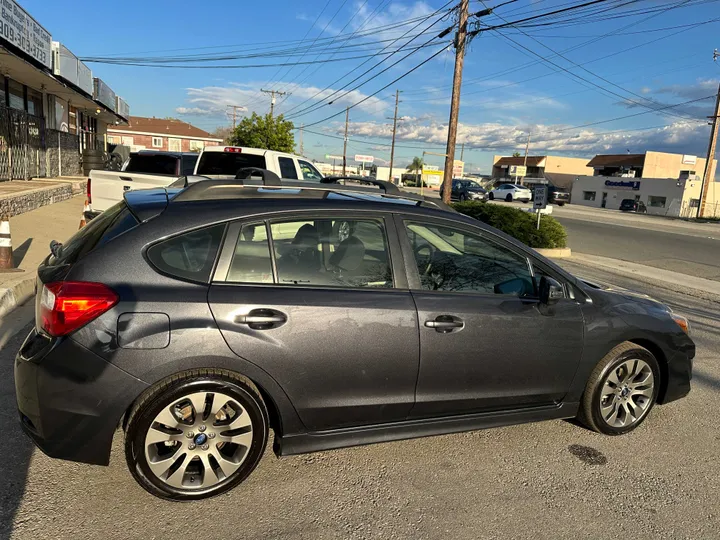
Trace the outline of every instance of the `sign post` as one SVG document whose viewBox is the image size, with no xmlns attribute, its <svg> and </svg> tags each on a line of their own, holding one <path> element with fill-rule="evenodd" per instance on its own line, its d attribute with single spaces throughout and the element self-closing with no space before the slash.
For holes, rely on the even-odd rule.
<svg viewBox="0 0 720 540">
<path fill-rule="evenodd" d="M 533 207 L 537 213 L 537 231 L 540 227 L 541 210 L 547 207 L 547 186 L 543 185 L 536 185 L 534 193 L 534 203 Z"/>
</svg>

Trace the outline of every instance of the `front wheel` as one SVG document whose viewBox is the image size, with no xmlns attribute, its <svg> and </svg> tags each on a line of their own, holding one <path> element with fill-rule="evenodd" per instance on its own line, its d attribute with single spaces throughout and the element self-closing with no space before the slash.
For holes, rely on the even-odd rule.
<svg viewBox="0 0 720 540">
<path fill-rule="evenodd" d="M 505 199 L 506 202 L 512 202 L 513 199 L 511 194 L 508 194 Z"/>
<path fill-rule="evenodd" d="M 583 397 L 578 419 L 589 428 L 606 435 L 620 435 L 633 430 L 644 421 L 656 401 L 660 385 L 660 372 L 657 360 L 647 349 L 633 343 L 626 342 L 617 346 L 601 360 L 590 375 Z"/>
<path fill-rule="evenodd" d="M 467 199 L 467 195 L 463 193 L 462 192 L 459 196 L 459 202 L 465 202 Z"/>
<path fill-rule="evenodd" d="M 126 431 L 125 447 L 127 464 L 136 481 L 151 494 L 168 500 L 193 500 L 206 498 L 226 492 L 245 480 L 257 465 L 264 452 L 268 436 L 268 413 L 259 392 L 251 382 L 243 377 L 223 370 L 204 369 L 184 372 L 157 385 L 140 398 L 130 414 Z"/>
<path fill-rule="evenodd" d="M 490 201 L 494 200 L 494 195 L 491 191 L 488 196 Z"/>
</svg>

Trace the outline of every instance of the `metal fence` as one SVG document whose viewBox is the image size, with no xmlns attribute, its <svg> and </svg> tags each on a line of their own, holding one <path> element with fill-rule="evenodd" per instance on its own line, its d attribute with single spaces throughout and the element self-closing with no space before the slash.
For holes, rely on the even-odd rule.
<svg viewBox="0 0 720 540">
<path fill-rule="evenodd" d="M 46 132 L 43 118 L 31 115 L 24 111 L 0 107 L 0 180 L 23 179 L 46 176 L 46 158 L 45 153 L 46 143 L 45 138 Z"/>
</svg>

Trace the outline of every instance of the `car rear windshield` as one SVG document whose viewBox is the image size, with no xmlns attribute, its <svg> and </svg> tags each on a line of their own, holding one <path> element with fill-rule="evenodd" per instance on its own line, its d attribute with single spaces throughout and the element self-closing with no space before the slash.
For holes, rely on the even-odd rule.
<svg viewBox="0 0 720 540">
<path fill-rule="evenodd" d="M 145 173 L 163 175 L 173 175 L 178 174 L 178 167 L 179 157 L 168 155 L 146 154 L 131 154 L 127 167 L 124 172 Z"/>
<path fill-rule="evenodd" d="M 223 152 L 204 152 L 200 157 L 197 170 L 197 175 L 212 175 L 235 176 L 238 170 L 245 167 L 251 167 L 266 168 L 266 161 L 263 155 Z"/>
<path fill-rule="evenodd" d="M 93 249 L 108 242 L 114 238 L 136 226 L 138 222 L 128 208 L 125 202 L 121 201 L 93 219 L 80 229 L 66 242 L 62 246 L 58 256 L 51 255 L 48 264 L 55 265 L 73 264 L 82 257 Z"/>
</svg>

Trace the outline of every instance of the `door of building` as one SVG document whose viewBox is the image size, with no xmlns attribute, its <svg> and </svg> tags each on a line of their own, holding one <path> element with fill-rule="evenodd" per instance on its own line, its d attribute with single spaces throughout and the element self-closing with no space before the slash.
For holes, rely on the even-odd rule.
<svg viewBox="0 0 720 540">
<path fill-rule="evenodd" d="M 601 206 L 602 208 L 606 208 L 607 201 L 607 197 L 608 193 L 607 192 L 603 192 L 602 195 L 602 199 Z"/>
</svg>

